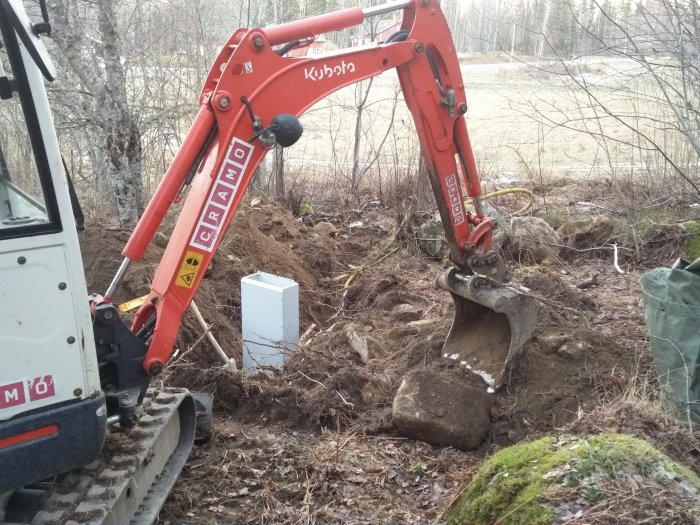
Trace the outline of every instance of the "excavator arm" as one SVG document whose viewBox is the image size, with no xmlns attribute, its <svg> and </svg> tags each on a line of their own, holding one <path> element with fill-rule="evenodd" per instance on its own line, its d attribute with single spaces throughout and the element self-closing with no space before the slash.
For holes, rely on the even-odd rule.
<svg viewBox="0 0 700 525">
<path fill-rule="evenodd" d="M 475 272 L 494 281 L 508 280 L 509 272 L 500 255 L 492 250 L 492 220 L 482 212 L 479 200 L 481 189 L 464 116 L 468 108 L 461 71 L 447 22 L 436 0 L 404 0 L 366 9 L 353 8 L 264 29 L 240 29 L 233 33 L 215 62 L 201 92 L 199 113 L 123 252 L 125 259 L 105 297 L 109 301 L 131 264 L 140 261 L 169 208 L 189 186 L 185 203 L 145 302 L 137 313 L 131 331 L 148 345 L 143 367 L 148 377 L 159 374 L 172 354 L 175 338 L 183 316 L 262 159 L 275 143 L 288 147 L 300 137 L 303 128 L 296 118 L 318 101 L 341 88 L 396 67 L 406 103 L 412 113 L 455 268 L 449 280 L 439 284 L 452 292 L 459 311 L 462 300 L 473 302 L 471 289 L 484 288 L 487 281 L 472 282 Z M 403 9 L 402 28 L 385 42 L 311 57 L 299 58 L 283 56 L 291 48 L 309 42 L 322 33 L 359 25 L 368 17 Z M 473 200 L 473 212 L 465 209 L 465 195 Z"/>
</svg>

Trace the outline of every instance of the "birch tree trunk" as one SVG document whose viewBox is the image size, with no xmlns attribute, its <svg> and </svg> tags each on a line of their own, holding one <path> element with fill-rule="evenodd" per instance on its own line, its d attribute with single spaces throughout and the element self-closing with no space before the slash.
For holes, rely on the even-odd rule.
<svg viewBox="0 0 700 525">
<path fill-rule="evenodd" d="M 58 48 L 62 59 L 79 80 L 84 93 L 87 119 L 98 135 L 98 142 L 104 149 L 105 170 L 93 167 L 93 171 L 102 171 L 106 173 L 105 182 L 115 209 L 120 228 L 134 228 L 143 210 L 143 196 L 141 135 L 135 116 L 132 112 L 127 98 L 126 73 L 122 60 L 121 45 L 115 9 L 115 0 L 101 0 L 87 6 L 87 11 L 97 19 L 97 28 L 90 28 L 85 21 L 90 17 L 85 16 L 85 4 L 70 0 L 57 0 L 50 3 L 54 30 L 52 37 Z"/>
</svg>

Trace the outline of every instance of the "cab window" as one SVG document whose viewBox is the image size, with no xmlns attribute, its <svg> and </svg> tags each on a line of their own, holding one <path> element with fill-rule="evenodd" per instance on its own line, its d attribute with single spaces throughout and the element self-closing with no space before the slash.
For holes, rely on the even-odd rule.
<svg viewBox="0 0 700 525">
<path fill-rule="evenodd" d="M 3 82 L 0 103 L 0 237 L 14 237 L 52 232 L 60 229 L 55 202 L 55 196 L 37 117 L 33 105 L 26 68 L 35 67 L 34 62 L 24 63 L 20 51 L 20 44 L 13 29 L 1 20 L 3 38 L 0 42 L 0 78 Z"/>
</svg>

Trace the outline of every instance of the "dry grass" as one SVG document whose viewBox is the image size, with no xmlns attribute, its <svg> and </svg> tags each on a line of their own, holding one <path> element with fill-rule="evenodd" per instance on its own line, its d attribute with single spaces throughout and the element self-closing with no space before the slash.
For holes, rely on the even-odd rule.
<svg viewBox="0 0 700 525">
<path fill-rule="evenodd" d="M 572 423 L 570 430 L 581 432 L 619 432 L 646 439 L 673 458 L 700 473 L 700 430 L 690 428 L 674 415 L 675 409 L 662 395 L 656 372 L 646 347 L 639 348 L 636 368 L 628 375 L 626 383 L 620 383 L 613 374 L 602 381 L 601 387 L 604 391 L 602 402 L 589 412 L 580 412 L 577 420 Z"/>
</svg>

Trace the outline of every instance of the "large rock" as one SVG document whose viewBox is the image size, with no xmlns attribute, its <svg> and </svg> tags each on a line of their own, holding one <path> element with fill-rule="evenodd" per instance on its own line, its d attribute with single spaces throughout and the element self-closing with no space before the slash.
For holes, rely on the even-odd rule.
<svg viewBox="0 0 700 525">
<path fill-rule="evenodd" d="M 511 221 L 509 234 L 509 238 L 512 248 L 521 255 L 532 258 L 537 264 L 549 258 L 554 258 L 558 256 L 562 242 L 561 237 L 547 222 L 540 218 L 534 217 L 514 217 Z"/>
<path fill-rule="evenodd" d="M 491 399 L 485 389 L 479 389 L 466 384 L 466 380 L 453 377 L 445 377 L 435 372 L 424 370 L 418 370 L 412 372 L 402 380 L 393 402 L 393 422 L 401 433 L 408 437 L 441 446 L 452 446 L 461 450 L 472 450 L 480 444 L 490 426 L 490 417 Z"/>
<path fill-rule="evenodd" d="M 597 216 L 583 220 L 571 221 L 564 224 L 557 230 L 560 236 L 567 246 L 580 249 L 595 247 L 603 245 L 609 242 L 614 230 L 614 225 L 611 219 L 606 216 Z"/>
<path fill-rule="evenodd" d="M 622 434 L 598 434 L 590 436 L 553 436 L 519 444 L 499 451 L 487 458 L 471 476 L 470 483 L 447 512 L 445 522 L 449 525 L 535 525 L 573 523 L 617 523 L 700 524 L 700 478 L 686 466 L 679 464 L 644 441 Z M 600 509 L 610 509 L 630 519 L 616 520 L 615 514 L 608 512 L 603 520 L 598 519 Z"/>
<path fill-rule="evenodd" d="M 584 359 L 586 354 L 590 347 L 590 344 L 584 341 L 568 341 L 557 350 L 557 353 L 561 356 L 574 361 L 580 361 Z"/>
<path fill-rule="evenodd" d="M 685 249 L 689 260 L 692 261 L 700 257 L 700 222 L 693 220 L 683 223 L 683 233 L 687 235 L 685 242 Z"/>
</svg>

